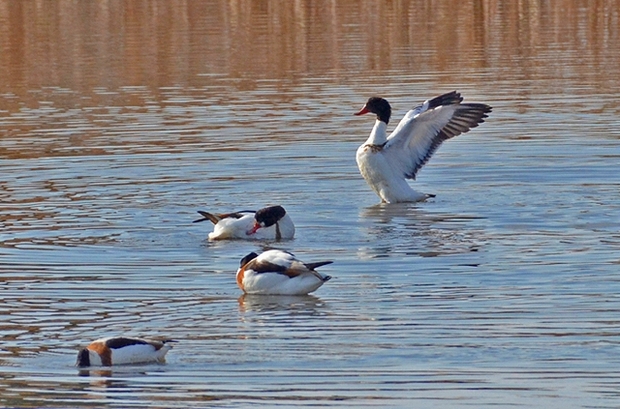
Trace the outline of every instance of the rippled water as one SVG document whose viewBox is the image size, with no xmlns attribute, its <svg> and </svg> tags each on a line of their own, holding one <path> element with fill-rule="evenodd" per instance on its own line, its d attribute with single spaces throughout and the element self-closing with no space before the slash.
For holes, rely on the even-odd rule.
<svg viewBox="0 0 620 409">
<path fill-rule="evenodd" d="M 10 407 L 593 407 L 616 408 L 620 397 L 620 288 L 619 102 L 614 92 L 620 84 L 618 49 L 618 2 L 587 9 L 567 1 L 561 10 L 524 1 L 524 10 L 492 2 L 445 2 L 431 9 L 415 1 L 402 10 L 388 2 L 341 2 L 328 8 L 300 1 L 295 6 L 216 2 L 212 14 L 180 2 L 171 10 L 161 2 L 135 2 L 70 8 L 63 2 L 45 3 L 54 10 L 28 10 L 28 3 L 1 2 L 3 65 L 10 72 L 0 85 L 1 240 L 0 249 L 0 405 Z M 370 95 L 380 93 L 392 102 L 396 120 L 414 103 L 456 88 L 469 100 L 488 103 L 495 108 L 486 124 L 443 145 L 418 176 L 417 189 L 438 195 L 424 204 L 380 205 L 357 171 L 354 154 L 372 127 L 372 118 L 351 116 Z M 304 260 L 335 260 L 320 270 L 335 277 L 310 297 L 242 297 L 233 277 L 241 256 L 268 246 L 291 250 Z M 288 243 L 206 242 L 209 225 L 192 224 L 198 209 L 227 212 L 275 203 L 284 205 L 297 225 L 297 237 Z M 78 349 L 97 337 L 119 335 L 167 337 L 178 341 L 164 364 L 80 371 L 73 366 Z M 459 23 L 456 40 L 447 28 L 431 36 L 420 27 L 440 27 L 453 10 Z M 385 21 L 385 36 L 368 30 L 379 26 L 379 16 Z M 58 24 L 59 38 L 44 35 Z M 449 58 L 467 54 L 472 57 L 456 63 Z M 74 24 L 93 17 L 92 34 L 87 24 Z"/>
</svg>

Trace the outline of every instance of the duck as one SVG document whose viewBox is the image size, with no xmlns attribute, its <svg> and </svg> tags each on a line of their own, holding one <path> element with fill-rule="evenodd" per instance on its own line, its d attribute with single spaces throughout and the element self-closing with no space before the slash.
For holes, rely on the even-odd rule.
<svg viewBox="0 0 620 409">
<path fill-rule="evenodd" d="M 259 255 L 253 251 L 241 259 L 239 268 L 236 275 L 237 285 L 246 294 L 275 295 L 305 295 L 316 290 L 332 278 L 330 276 L 319 273 L 314 269 L 334 262 L 332 261 L 324 261 L 309 263 L 305 263 L 297 259 L 292 253 L 281 250 L 272 249 L 263 252 Z"/>
<path fill-rule="evenodd" d="M 76 366 L 80 367 L 101 366 L 107 366 L 155 362 L 164 362 L 166 353 L 173 347 L 169 344 L 176 341 L 170 340 L 149 340 L 140 338 L 120 337 L 108 337 L 95 340 L 78 352 Z"/>
<path fill-rule="evenodd" d="M 356 151 L 356 159 L 360 173 L 372 189 L 384 203 L 411 202 L 422 201 L 435 196 L 415 191 L 405 179 L 415 179 L 418 172 L 428 161 L 441 144 L 446 140 L 467 132 L 481 124 L 492 110 L 491 106 L 480 103 L 461 103 L 463 98 L 456 90 L 427 100 L 422 104 L 408 111 L 393 131 L 387 136 L 387 128 L 391 115 L 391 107 L 388 101 L 380 97 L 370 97 L 356 116 L 372 113 L 376 115 L 376 121 L 367 140 Z"/>
<path fill-rule="evenodd" d="M 208 236 L 209 241 L 231 239 L 260 240 L 286 240 L 294 238 L 295 231 L 295 227 L 293 222 L 286 211 L 282 206 L 276 205 L 262 208 L 257 211 L 245 210 L 229 213 L 219 214 L 215 214 L 203 211 L 198 211 L 202 218 L 194 221 L 194 223 L 201 222 L 207 220 L 211 221 L 214 225 L 214 230 Z"/>
</svg>

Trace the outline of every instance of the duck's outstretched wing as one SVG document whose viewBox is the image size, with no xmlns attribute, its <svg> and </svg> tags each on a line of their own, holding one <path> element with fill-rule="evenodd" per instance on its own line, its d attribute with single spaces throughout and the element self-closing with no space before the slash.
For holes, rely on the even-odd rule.
<svg viewBox="0 0 620 409">
<path fill-rule="evenodd" d="M 384 155 L 388 156 L 390 162 L 398 174 L 402 174 L 404 178 L 414 179 L 417 173 L 444 141 L 466 132 L 482 123 L 492 108 L 486 104 L 474 103 L 461 104 L 462 98 L 458 92 L 454 91 L 426 101 L 421 105 L 409 111 L 390 135 L 383 149 Z"/>
</svg>

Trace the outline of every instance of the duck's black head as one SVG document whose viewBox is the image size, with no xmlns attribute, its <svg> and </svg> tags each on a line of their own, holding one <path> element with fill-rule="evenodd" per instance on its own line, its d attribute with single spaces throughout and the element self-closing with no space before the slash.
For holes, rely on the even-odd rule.
<svg viewBox="0 0 620 409">
<path fill-rule="evenodd" d="M 276 223 L 286 215 L 285 209 L 281 206 L 269 206 L 271 207 L 266 207 L 259 210 L 255 213 L 255 217 L 256 223 L 262 227 L 268 227 L 273 225 Z"/>
<path fill-rule="evenodd" d="M 256 252 L 252 252 L 250 253 L 241 259 L 240 263 L 240 267 L 242 267 L 249 262 L 254 259 L 258 257 L 258 254 L 254 253 Z"/>
<path fill-rule="evenodd" d="M 85 348 L 84 348 L 79 351 L 77 360 L 76 365 L 78 367 L 89 367 L 90 365 L 90 359 L 89 350 Z"/>
<path fill-rule="evenodd" d="M 371 112 L 377 115 L 377 119 L 388 124 L 391 116 L 391 107 L 387 100 L 379 97 L 370 97 L 364 107 L 358 112 L 354 115 L 362 115 Z"/>
</svg>

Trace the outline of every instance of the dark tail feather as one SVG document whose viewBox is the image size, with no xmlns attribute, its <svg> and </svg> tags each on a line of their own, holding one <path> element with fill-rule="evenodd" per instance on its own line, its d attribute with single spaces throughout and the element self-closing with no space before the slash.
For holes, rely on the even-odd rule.
<svg viewBox="0 0 620 409">
<path fill-rule="evenodd" d="M 306 263 L 305 266 L 311 270 L 313 270 L 319 267 L 329 264 L 333 263 L 333 261 L 320 261 L 322 262 Z"/>
<path fill-rule="evenodd" d="M 165 345 L 169 343 L 175 343 L 179 341 L 171 339 L 167 339 L 165 340 L 160 341 Z M 168 345 L 171 347 L 172 347 L 172 345 Z"/>
<path fill-rule="evenodd" d="M 207 220 L 211 221 L 214 225 L 218 223 L 220 219 L 216 216 L 210 213 L 203 211 L 198 211 L 199 214 L 203 216 L 203 218 L 199 219 L 193 221 L 193 223 L 201 222 Z"/>
<path fill-rule="evenodd" d="M 328 275 L 323 277 L 323 282 L 325 282 L 329 281 L 332 277 Z"/>
</svg>

